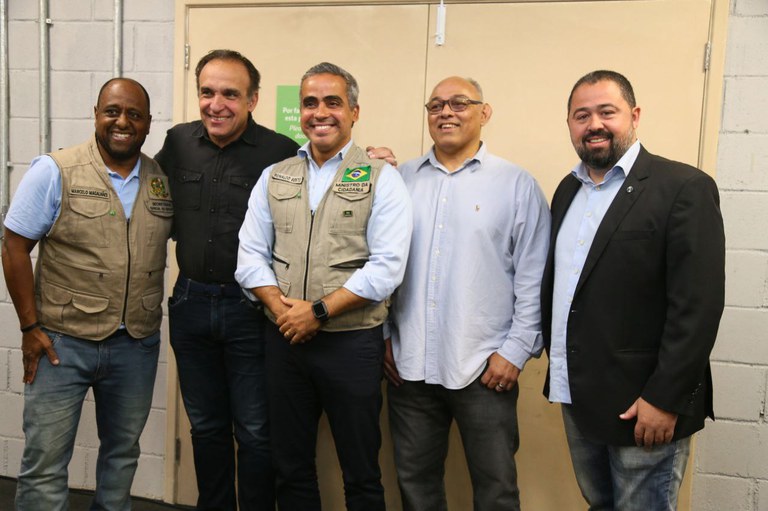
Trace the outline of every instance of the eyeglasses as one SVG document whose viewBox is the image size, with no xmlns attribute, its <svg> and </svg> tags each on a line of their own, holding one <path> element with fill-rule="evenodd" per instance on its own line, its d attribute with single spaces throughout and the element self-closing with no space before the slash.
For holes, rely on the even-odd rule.
<svg viewBox="0 0 768 511">
<path fill-rule="evenodd" d="M 472 100 L 466 97 L 460 97 L 453 97 L 447 100 L 443 100 L 435 99 L 426 104 L 425 107 L 428 113 L 432 115 L 440 114 L 443 110 L 446 103 L 452 111 L 456 113 L 464 111 L 471 105 L 476 105 L 483 104 L 483 101 Z"/>
</svg>

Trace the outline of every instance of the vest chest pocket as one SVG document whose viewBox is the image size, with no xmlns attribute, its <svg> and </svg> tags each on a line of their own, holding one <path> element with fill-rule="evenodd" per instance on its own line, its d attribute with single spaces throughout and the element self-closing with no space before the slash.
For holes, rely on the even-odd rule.
<svg viewBox="0 0 768 511">
<path fill-rule="evenodd" d="M 334 197 L 338 198 L 334 202 L 329 232 L 332 234 L 360 234 L 365 233 L 371 206 L 371 200 L 362 200 L 371 198 L 370 193 L 360 193 L 336 192 Z"/>
<path fill-rule="evenodd" d="M 66 239 L 75 244 L 86 247 L 99 247 L 104 248 L 109 246 L 110 238 L 108 234 L 111 223 L 115 221 L 115 216 L 110 214 L 112 210 L 112 203 L 109 199 L 109 191 L 106 198 L 94 198 L 70 194 L 68 199 L 69 209 L 72 214 L 68 214 L 62 208 L 62 214 L 57 222 L 56 228 L 62 239 Z"/>
<path fill-rule="evenodd" d="M 297 207 L 300 200 L 301 190 L 301 186 L 279 182 L 271 182 L 269 188 L 270 199 L 269 201 L 274 227 L 276 231 L 285 232 L 292 232 L 294 224 Z"/>
</svg>

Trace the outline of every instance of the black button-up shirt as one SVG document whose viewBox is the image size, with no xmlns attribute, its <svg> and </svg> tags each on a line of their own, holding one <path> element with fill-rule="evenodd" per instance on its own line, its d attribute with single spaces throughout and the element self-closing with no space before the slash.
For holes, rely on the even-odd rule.
<svg viewBox="0 0 768 511">
<path fill-rule="evenodd" d="M 201 121 L 179 124 L 168 130 L 164 145 L 155 158 L 169 177 L 174 204 L 174 238 L 177 242 L 176 257 L 182 274 L 194 280 L 207 283 L 234 283 L 238 244 L 238 232 L 244 219 L 251 190 L 265 168 L 297 154 L 298 145 L 289 138 L 257 124 L 249 117 L 248 126 L 240 138 L 221 149 L 210 140 Z"/>
</svg>

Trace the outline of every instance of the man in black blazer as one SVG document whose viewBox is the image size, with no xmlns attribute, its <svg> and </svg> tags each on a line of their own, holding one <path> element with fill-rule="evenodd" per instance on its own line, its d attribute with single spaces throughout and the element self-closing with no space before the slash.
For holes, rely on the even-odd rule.
<svg viewBox="0 0 768 511">
<path fill-rule="evenodd" d="M 650 154 L 638 141 L 635 131 L 641 118 L 630 82 L 622 75 L 611 71 L 596 71 L 583 76 L 573 87 L 568 104 L 568 124 L 572 141 L 581 161 L 557 188 L 552 201 L 552 237 L 542 285 L 542 325 L 550 366 L 544 391 L 550 401 L 561 403 L 573 466 L 582 492 L 591 509 L 644 510 L 674 510 L 688 455 L 691 435 L 703 427 L 705 416 L 713 417 L 711 373 L 708 359 L 714 343 L 724 304 L 724 235 L 717 188 L 712 178 L 695 168 Z"/>
</svg>

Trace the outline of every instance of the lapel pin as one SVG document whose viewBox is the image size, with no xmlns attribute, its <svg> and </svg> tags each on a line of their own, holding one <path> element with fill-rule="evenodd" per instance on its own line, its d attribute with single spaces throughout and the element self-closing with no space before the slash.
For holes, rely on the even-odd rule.
<svg viewBox="0 0 768 511">
<path fill-rule="evenodd" d="M 626 190 L 627 193 L 632 193 L 634 189 L 633 186 L 628 186 Z"/>
</svg>

